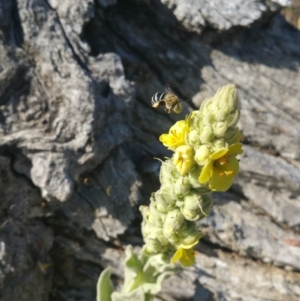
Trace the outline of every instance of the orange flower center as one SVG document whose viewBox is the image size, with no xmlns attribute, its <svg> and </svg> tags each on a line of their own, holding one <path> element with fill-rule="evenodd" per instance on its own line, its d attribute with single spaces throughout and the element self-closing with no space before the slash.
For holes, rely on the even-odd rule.
<svg viewBox="0 0 300 301">
<path fill-rule="evenodd" d="M 228 170 L 228 166 L 229 162 L 228 158 L 225 155 L 214 161 L 213 166 L 215 172 L 220 176 L 230 176 L 234 171 L 232 170 Z"/>
</svg>

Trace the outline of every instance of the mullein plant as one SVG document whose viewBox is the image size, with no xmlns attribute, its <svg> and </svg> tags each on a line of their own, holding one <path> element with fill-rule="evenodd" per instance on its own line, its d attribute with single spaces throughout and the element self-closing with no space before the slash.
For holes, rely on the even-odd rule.
<svg viewBox="0 0 300 301">
<path fill-rule="evenodd" d="M 186 119 L 176 122 L 170 129 L 168 134 L 161 135 L 159 139 L 165 147 L 174 152 L 172 158 L 167 158 L 162 164 L 160 172 L 160 189 L 151 195 L 149 206 L 141 206 L 140 210 L 143 216 L 142 231 L 145 244 L 137 255 L 129 245 L 126 250 L 124 283 L 120 292 L 115 292 L 110 279 L 110 271 L 106 268 L 99 277 L 97 288 L 97 301 L 124 301 L 128 300 L 149 301 L 160 291 L 163 280 L 178 271 L 177 261 L 184 267 L 192 266 L 195 262 L 195 253 L 194 249 L 203 235 L 196 222 L 210 214 L 213 204 L 212 191 L 228 191 L 239 170 L 239 161 L 236 156 L 242 154 L 242 145 L 239 141 L 241 134 L 236 126 L 239 119 L 239 105 L 234 85 L 227 85 L 218 90 L 216 95 L 202 102 L 200 109 L 192 112 Z"/>
</svg>

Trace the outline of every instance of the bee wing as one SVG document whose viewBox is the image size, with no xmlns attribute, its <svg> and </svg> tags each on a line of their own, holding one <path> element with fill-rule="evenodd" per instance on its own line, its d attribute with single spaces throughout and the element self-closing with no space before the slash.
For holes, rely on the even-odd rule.
<svg viewBox="0 0 300 301">
<path fill-rule="evenodd" d="M 176 95 L 172 90 L 169 84 L 168 83 L 165 87 L 165 91 L 166 93 L 175 94 Z"/>
<path fill-rule="evenodd" d="M 178 97 L 176 94 L 171 88 L 169 84 L 167 84 L 165 88 L 165 92 L 168 93 L 175 95 Z M 180 98 L 179 100 L 184 103 L 189 101 L 192 99 L 181 100 Z"/>
</svg>

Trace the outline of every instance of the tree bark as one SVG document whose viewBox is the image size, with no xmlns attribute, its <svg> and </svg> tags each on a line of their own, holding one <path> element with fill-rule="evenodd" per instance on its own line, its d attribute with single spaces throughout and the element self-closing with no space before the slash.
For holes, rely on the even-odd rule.
<svg viewBox="0 0 300 301">
<path fill-rule="evenodd" d="M 245 152 L 240 161 L 241 170 L 229 192 L 215 194 L 216 201 L 213 212 L 200 222 L 205 235 L 197 249 L 197 261 L 195 266 L 168 280 L 157 300 L 246 301 L 295 301 L 300 299 L 300 108 L 299 104 L 300 90 L 300 33 L 279 14 L 280 8 L 289 4 L 287 0 L 258 1 L 134 0 L 63 0 L 0 0 L 0 230 L 0 300 L 40 301 L 95 300 L 96 282 L 101 271 L 110 265 L 116 284 L 122 277 L 123 250 L 126 244 L 141 245 L 139 204 L 148 204 L 150 194 L 158 189 L 159 158 L 171 155 L 156 138 L 167 131 L 171 125 L 199 106 L 204 99 L 213 95 L 221 85 L 233 83 L 237 86 L 241 107 L 240 127 L 242 131 Z M 170 115 L 150 107 L 151 95 L 164 89 L 167 84 L 185 101 L 182 114 Z"/>
</svg>

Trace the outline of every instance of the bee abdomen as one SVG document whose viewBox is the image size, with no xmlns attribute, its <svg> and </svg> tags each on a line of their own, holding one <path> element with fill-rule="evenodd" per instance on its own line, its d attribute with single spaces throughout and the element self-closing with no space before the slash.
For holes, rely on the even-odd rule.
<svg viewBox="0 0 300 301">
<path fill-rule="evenodd" d="M 166 94 L 165 93 L 157 92 L 159 93 L 155 93 L 152 97 L 151 104 L 153 105 L 158 102 L 162 100 L 164 99 L 162 98 L 164 98 Z"/>
</svg>

